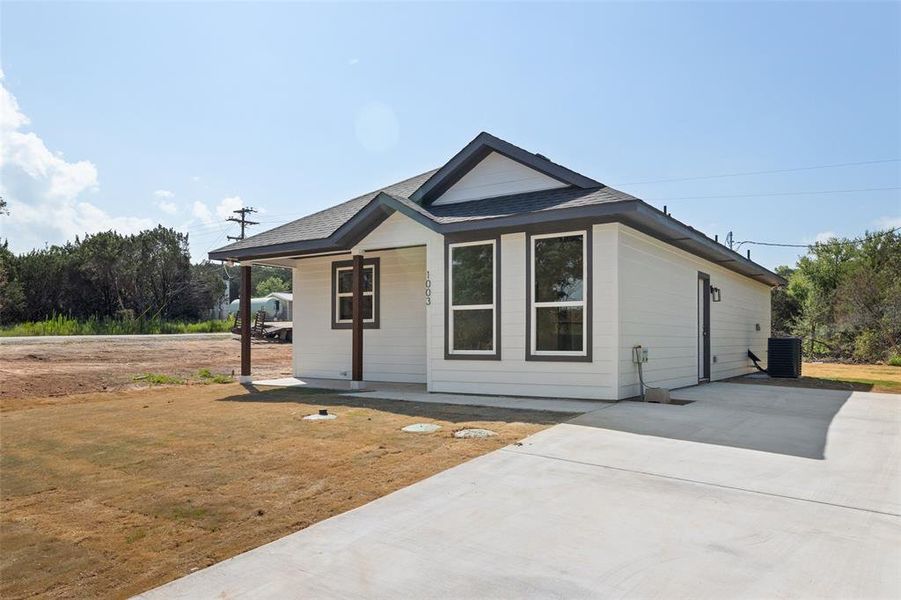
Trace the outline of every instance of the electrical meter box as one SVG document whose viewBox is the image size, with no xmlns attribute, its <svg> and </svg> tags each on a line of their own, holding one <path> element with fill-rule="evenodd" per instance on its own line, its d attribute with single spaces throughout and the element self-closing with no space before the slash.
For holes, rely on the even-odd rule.
<svg viewBox="0 0 901 600">
<path fill-rule="evenodd" d="M 641 346 L 634 346 L 633 349 L 633 363 L 644 363 L 648 362 L 648 349 Z"/>
</svg>

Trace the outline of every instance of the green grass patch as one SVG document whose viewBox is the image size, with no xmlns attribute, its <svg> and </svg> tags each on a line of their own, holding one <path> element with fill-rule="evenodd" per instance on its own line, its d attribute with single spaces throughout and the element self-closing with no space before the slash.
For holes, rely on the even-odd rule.
<svg viewBox="0 0 901 600">
<path fill-rule="evenodd" d="M 128 534 L 125 539 L 127 544 L 131 544 L 142 539 L 146 537 L 146 531 L 142 529 L 138 529 Z"/>
<path fill-rule="evenodd" d="M 229 375 L 225 374 L 214 374 L 208 368 L 203 368 L 198 371 L 198 376 L 203 383 L 211 383 L 222 384 L 231 383 L 235 380 Z"/>
<path fill-rule="evenodd" d="M 183 385 L 193 382 L 197 382 L 205 384 L 224 384 L 231 383 L 235 380 L 228 374 L 213 373 L 208 368 L 202 368 L 197 372 L 196 379 L 192 377 L 180 377 L 172 375 L 155 373 L 147 373 L 136 375 L 132 378 L 136 382 L 143 382 L 152 385 Z"/>
<path fill-rule="evenodd" d="M 185 379 L 174 376 L 163 374 L 147 373 L 149 374 L 138 375 L 133 378 L 134 381 L 139 381 L 148 383 L 152 385 L 179 385 L 187 383 Z"/>
<path fill-rule="evenodd" d="M 184 519 L 197 520 L 205 517 L 208 513 L 207 509 L 190 505 L 186 505 L 184 506 L 178 506 L 174 507 L 171 514 L 174 519 Z"/>
<path fill-rule="evenodd" d="M 74 319 L 60 314 L 41 321 L 31 321 L 5 327 L 0 330 L 0 337 L 22 336 L 69 335 L 126 335 L 159 334 L 210 333 L 229 332 L 233 324 L 233 320 L 212 320 L 197 322 L 170 321 L 159 319 L 130 319 L 126 320 L 105 318 Z"/>
</svg>

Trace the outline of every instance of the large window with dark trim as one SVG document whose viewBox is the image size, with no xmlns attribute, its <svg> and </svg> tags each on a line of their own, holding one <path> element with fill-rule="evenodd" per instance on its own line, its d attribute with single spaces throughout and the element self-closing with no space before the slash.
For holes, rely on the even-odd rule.
<svg viewBox="0 0 901 600">
<path fill-rule="evenodd" d="M 340 261 L 332 263 L 332 329 L 352 328 L 353 320 L 353 270 L 352 261 Z M 379 328 L 379 300 L 378 296 L 379 278 L 379 263 L 378 258 L 364 259 L 363 270 L 363 316 L 364 328 Z"/>
<path fill-rule="evenodd" d="M 476 357 L 497 357 L 497 289 L 496 240 L 455 243 L 448 245 L 448 354 L 453 356 Z"/>
<path fill-rule="evenodd" d="M 530 324 L 530 352 L 533 358 L 554 357 L 580 359 L 588 356 L 588 313 L 587 306 L 588 272 L 588 236 L 586 231 L 534 235 L 530 237 Z"/>
</svg>

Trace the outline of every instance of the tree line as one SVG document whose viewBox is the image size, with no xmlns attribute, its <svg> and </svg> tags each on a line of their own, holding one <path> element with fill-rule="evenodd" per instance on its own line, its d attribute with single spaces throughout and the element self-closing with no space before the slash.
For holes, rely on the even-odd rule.
<svg viewBox="0 0 901 600">
<path fill-rule="evenodd" d="M 788 285 L 774 290 L 772 298 L 772 325 L 774 335 L 791 335 L 803 338 L 803 351 L 807 358 L 829 358 L 865 362 L 889 361 L 901 354 L 901 235 L 897 228 L 868 234 L 859 239 L 835 239 L 813 245 L 806 256 L 801 257 L 794 267 L 780 266 L 776 272 L 788 280 Z"/>
<path fill-rule="evenodd" d="M 67 243 L 16 255 L 9 250 L 7 241 L 0 248 L 0 324 L 43 320 L 59 314 L 81 319 L 89 318 L 198 320 L 207 318 L 224 289 L 220 266 L 205 262 L 192 266 L 188 249 L 188 235 L 159 226 L 133 235 L 124 235 L 111 231 L 86 236 Z"/>
<path fill-rule="evenodd" d="M 162 226 L 131 235 L 124 235 L 110 231 L 85 236 L 66 243 L 17 255 L 9 250 L 7 240 L 0 245 L 0 325 L 43 320 L 60 315 L 78 319 L 161 320 L 197 321 L 216 317 L 213 310 L 227 292 L 231 301 L 239 296 L 240 270 L 205 261 L 191 265 L 188 235 Z M 253 267 L 252 286 L 256 295 L 265 295 L 273 291 L 291 291 L 291 270 L 269 267 Z"/>
</svg>

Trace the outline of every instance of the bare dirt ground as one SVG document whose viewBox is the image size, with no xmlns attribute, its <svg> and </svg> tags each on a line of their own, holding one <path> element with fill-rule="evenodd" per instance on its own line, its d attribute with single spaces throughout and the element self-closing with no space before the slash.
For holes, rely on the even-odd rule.
<svg viewBox="0 0 901 600">
<path fill-rule="evenodd" d="M 196 335 L 40 337 L 29 338 L 0 339 L 0 407 L 6 408 L 16 404 L 10 399 L 42 396 L 57 397 L 89 392 L 112 391 L 144 386 L 134 377 L 149 373 L 189 377 L 204 367 L 215 373 L 230 374 L 240 366 L 240 345 L 237 337 L 227 334 L 200 334 Z M 291 345 L 255 341 L 252 346 L 252 362 L 255 375 L 277 377 L 291 375 Z"/>
<path fill-rule="evenodd" d="M 230 372 L 238 345 L 228 339 L 182 340 L 170 339 L 85 344 L 84 355 L 72 344 L 13 349 L 0 345 L 0 384 L 4 389 L 0 419 L 0 587 L 1 598 L 123 598 L 158 585 L 363 504 L 467 460 L 516 441 L 570 416 L 552 413 L 360 399 L 314 390 L 253 390 L 234 383 L 135 388 L 130 376 L 147 371 L 186 375 L 200 368 Z M 288 346 L 271 346 L 255 356 L 268 356 L 274 375 L 288 371 Z M 489 439 L 454 439 L 451 433 L 462 427 L 486 427 L 499 434 Z M 403 433 L 401 427 L 416 422 L 436 423 L 443 428 L 432 435 Z M 324 407 L 339 417 L 333 421 L 308 421 L 301 418 Z M 50 381 L 27 386 L 28 373 Z M 77 390 L 96 390 L 82 394 L 68 393 Z"/>
</svg>

